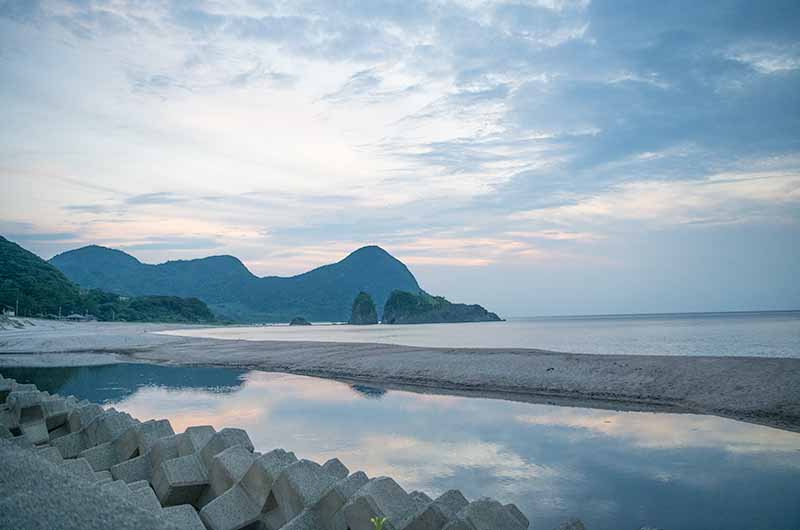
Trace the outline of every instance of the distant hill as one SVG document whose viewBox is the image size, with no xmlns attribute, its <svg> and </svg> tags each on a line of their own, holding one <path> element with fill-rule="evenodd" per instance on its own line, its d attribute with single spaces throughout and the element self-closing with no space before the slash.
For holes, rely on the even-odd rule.
<svg viewBox="0 0 800 530">
<path fill-rule="evenodd" d="M 83 314 L 87 312 L 102 320 L 177 322 L 207 322 L 215 320 L 213 314 L 203 302 L 195 298 L 183 298 L 171 296 L 145 296 L 126 298 L 97 289 L 83 291 L 55 267 L 24 248 L 0 236 L 0 305 L 7 309 L 19 309 L 19 314 L 27 316 Z"/>
<path fill-rule="evenodd" d="M 256 277 L 237 258 L 230 256 L 216 256 L 192 260 L 169 261 L 158 265 L 146 264 L 121 251 L 98 246 L 88 246 L 57 255 L 49 261 L 74 282 L 85 288 L 98 288 L 124 295 L 168 295 L 200 298 L 220 317 L 245 322 L 286 322 L 298 315 L 312 321 L 347 321 L 350 317 L 353 300 L 360 291 L 368 292 L 378 308 L 382 308 L 392 291 L 400 290 L 416 293 L 422 292 L 415 278 L 404 264 L 379 247 L 369 246 L 358 249 L 337 263 L 326 265 L 293 277 Z"/>
<path fill-rule="evenodd" d="M 387 324 L 411 324 L 428 323 L 497 321 L 501 320 L 497 315 L 476 304 L 451 303 L 443 297 L 430 295 L 426 293 L 411 293 L 397 290 L 393 292 L 385 304 L 383 322 Z"/>
</svg>

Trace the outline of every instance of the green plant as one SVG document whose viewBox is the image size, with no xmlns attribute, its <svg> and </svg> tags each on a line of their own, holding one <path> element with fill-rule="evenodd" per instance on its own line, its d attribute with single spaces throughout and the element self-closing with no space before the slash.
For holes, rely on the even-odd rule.
<svg viewBox="0 0 800 530">
<path fill-rule="evenodd" d="M 370 520 L 373 525 L 375 530 L 382 530 L 383 526 L 387 519 L 386 517 L 374 517 L 370 519 Z"/>
</svg>

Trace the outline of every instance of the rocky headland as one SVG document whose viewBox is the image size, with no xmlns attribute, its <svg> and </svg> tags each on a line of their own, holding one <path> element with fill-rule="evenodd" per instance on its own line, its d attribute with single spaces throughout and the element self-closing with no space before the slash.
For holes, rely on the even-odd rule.
<svg viewBox="0 0 800 530">
<path fill-rule="evenodd" d="M 498 315 L 488 311 L 482 306 L 475 304 L 469 304 L 453 303 L 440 296 L 432 296 L 424 292 L 416 293 L 396 290 L 392 292 L 385 305 L 382 322 L 386 324 L 452 323 L 467 322 L 501 321 Z"/>
</svg>

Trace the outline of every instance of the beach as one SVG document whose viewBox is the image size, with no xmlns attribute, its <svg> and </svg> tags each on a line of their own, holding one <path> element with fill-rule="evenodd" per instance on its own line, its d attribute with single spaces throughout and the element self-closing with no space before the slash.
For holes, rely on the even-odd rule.
<svg viewBox="0 0 800 530">
<path fill-rule="evenodd" d="M 177 365 L 226 366 L 307 375 L 417 391 L 622 410 L 683 412 L 709 414 L 800 432 L 800 360 L 782 358 L 653 356 L 577 354 L 528 349 L 425 348 L 380 344 L 316 342 L 225 340 L 160 334 L 187 328 L 183 325 L 116 323 L 31 321 L 36 325 L 0 332 L 0 367 L 30 365 L 72 366 L 90 363 L 147 362 Z"/>
</svg>

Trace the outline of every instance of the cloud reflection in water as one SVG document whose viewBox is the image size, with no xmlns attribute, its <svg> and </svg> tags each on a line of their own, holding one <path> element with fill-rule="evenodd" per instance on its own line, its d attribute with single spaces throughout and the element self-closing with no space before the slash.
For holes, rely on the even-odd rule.
<svg viewBox="0 0 800 530">
<path fill-rule="evenodd" d="M 800 510 L 792 505 L 787 488 L 800 487 L 800 435 L 709 416 L 607 411 L 394 391 L 368 394 L 339 382 L 282 374 L 249 372 L 238 390 L 225 395 L 198 389 L 142 388 L 116 405 L 141 418 L 168 417 L 177 431 L 196 424 L 245 427 L 259 451 L 282 447 L 319 462 L 337 455 L 351 470 L 362 469 L 372 476 L 391 475 L 407 489 L 422 489 L 433 495 L 457 486 L 471 499 L 485 494 L 518 503 L 531 518 L 533 528 L 549 528 L 571 515 L 579 515 L 593 528 L 633 528 L 649 522 L 672 528 L 704 528 L 712 521 L 728 520 L 732 528 L 758 527 L 766 508 L 761 500 L 768 496 L 775 508 L 769 525 L 798 522 Z M 746 502 L 741 502 L 741 480 L 763 485 L 762 493 Z M 671 509 L 677 502 L 686 507 L 685 513 Z"/>
</svg>

